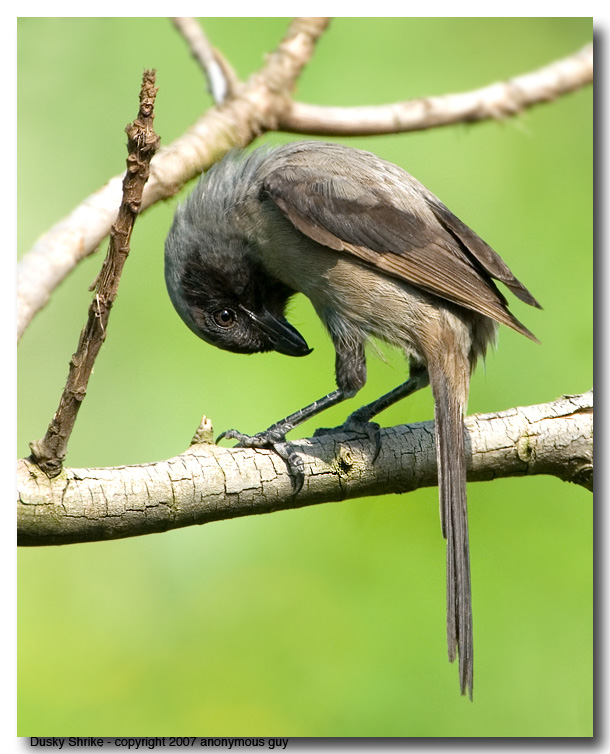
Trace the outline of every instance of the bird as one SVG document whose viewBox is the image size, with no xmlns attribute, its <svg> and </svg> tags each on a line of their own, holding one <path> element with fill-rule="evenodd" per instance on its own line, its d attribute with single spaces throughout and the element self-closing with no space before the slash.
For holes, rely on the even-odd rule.
<svg viewBox="0 0 610 754">
<path fill-rule="evenodd" d="M 308 297 L 334 344 L 336 389 L 254 436 L 231 429 L 219 436 L 237 440 L 240 446 L 273 448 L 287 461 L 297 495 L 303 484 L 303 461 L 286 440 L 287 432 L 326 409 L 356 395 L 366 382 L 365 345 L 374 338 L 402 351 L 409 365 L 409 378 L 393 390 L 349 415 L 342 428 L 371 438 L 375 460 L 380 448 L 379 425 L 370 420 L 389 406 L 429 384 L 433 393 L 441 528 L 446 544 L 446 629 L 449 661 L 458 658 L 460 693 L 473 699 L 473 630 L 464 437 L 464 419 L 472 372 L 496 339 L 499 323 L 538 343 L 535 335 L 508 310 L 508 301 L 496 283 L 501 283 L 522 302 L 541 309 L 539 302 L 515 276 L 499 255 L 415 178 L 400 167 L 366 151 L 331 142 L 297 141 L 280 146 L 232 151 L 205 173 L 175 213 L 165 244 L 165 279 L 170 299 L 185 324 L 201 339 L 222 349 L 243 354 L 273 351 L 300 358 L 312 352 L 306 341 L 286 317 L 287 304 L 297 292 Z"/>
</svg>

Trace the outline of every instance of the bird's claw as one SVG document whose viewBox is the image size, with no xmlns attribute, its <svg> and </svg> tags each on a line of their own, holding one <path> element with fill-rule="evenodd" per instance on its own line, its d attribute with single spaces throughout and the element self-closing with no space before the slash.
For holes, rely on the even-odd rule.
<svg viewBox="0 0 610 754">
<path fill-rule="evenodd" d="M 234 439 L 238 441 L 237 447 L 243 447 L 258 448 L 271 447 L 276 443 L 281 442 L 285 442 L 285 434 L 280 432 L 275 432 L 271 429 L 252 435 L 245 434 L 233 429 L 229 429 L 218 436 L 216 443 L 223 439 Z"/>
<path fill-rule="evenodd" d="M 364 420 L 358 417 L 356 412 L 349 416 L 343 425 L 333 428 L 318 428 L 314 433 L 314 437 L 318 437 L 326 434 L 335 433 L 350 433 L 367 439 L 373 446 L 373 455 L 372 462 L 375 462 L 381 450 L 381 429 L 379 423 Z"/>
<path fill-rule="evenodd" d="M 223 439 L 234 439 L 238 441 L 237 447 L 262 448 L 269 448 L 284 460 L 288 468 L 295 495 L 299 493 L 303 487 L 305 466 L 301 457 L 292 448 L 291 444 L 286 441 L 284 432 L 271 428 L 254 435 L 248 435 L 233 429 L 225 431 L 217 438 L 216 443 Z"/>
<path fill-rule="evenodd" d="M 303 487 L 305 474 L 305 465 L 300 455 L 293 450 L 291 444 L 285 441 L 275 443 L 271 446 L 275 453 L 279 455 L 285 462 L 288 468 L 292 483 L 295 496 L 299 493 Z"/>
</svg>

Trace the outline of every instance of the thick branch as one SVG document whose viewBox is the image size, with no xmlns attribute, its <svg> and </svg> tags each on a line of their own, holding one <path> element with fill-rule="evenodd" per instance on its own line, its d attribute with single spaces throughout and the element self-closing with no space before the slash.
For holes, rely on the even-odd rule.
<svg viewBox="0 0 610 754">
<path fill-rule="evenodd" d="M 194 444 L 187 452 L 161 463 L 101 469 L 65 469 L 60 476 L 51 481 L 26 459 L 18 462 L 18 542 L 22 545 L 53 545 L 128 537 L 237 517 L 373 495 L 404 492 L 436 484 L 436 459 L 433 422 L 388 428 L 382 432 L 382 450 L 375 464 L 370 465 L 370 449 L 364 442 L 345 435 L 327 436 L 294 442 L 305 458 L 306 474 L 304 490 L 295 497 L 284 462 L 271 451 L 222 447 L 206 444 Z M 467 418 L 468 481 L 485 481 L 501 477 L 549 474 L 592 489 L 592 423 L 593 391 L 579 396 L 565 396 L 555 402 Z"/>
<path fill-rule="evenodd" d="M 54 476 L 60 473 L 71 433 L 80 407 L 85 397 L 89 379 L 97 356 L 105 339 L 111 309 L 117 294 L 122 270 L 129 252 L 131 233 L 139 210 L 144 186 L 149 174 L 150 161 L 158 146 L 159 140 L 153 129 L 155 93 L 155 70 L 146 70 L 143 75 L 138 118 L 127 126 L 128 144 L 127 169 L 123 183 L 123 197 L 116 221 L 112 227 L 108 252 L 95 284 L 95 295 L 89 308 L 87 322 L 81 333 L 76 351 L 70 361 L 68 378 L 57 410 L 43 439 L 31 443 L 32 459 L 47 475 Z"/>
<path fill-rule="evenodd" d="M 313 54 L 315 43 L 329 24 L 327 18 L 297 18 L 292 23 L 277 50 L 269 56 L 263 69 L 240 88 L 239 94 L 220 106 L 211 108 L 181 137 L 158 152 L 151 165 L 151 173 L 142 198 L 141 212 L 158 201 L 174 195 L 183 184 L 214 164 L 231 148 L 248 144 L 265 131 L 276 129 L 280 113 L 286 109 L 296 80 Z M 53 290 L 78 263 L 96 249 L 110 230 L 120 198 L 121 178 L 115 177 L 40 238 L 29 253 L 23 257 L 18 266 L 17 297 L 18 308 L 17 319 L 18 339 L 23 334 L 33 317 L 48 301 Z"/>
<path fill-rule="evenodd" d="M 355 136 L 396 133 L 491 119 L 500 119 L 515 115 L 532 106 L 550 101 L 593 82 L 593 46 L 589 44 L 577 53 L 532 72 L 470 92 L 431 97 L 379 106 L 359 107 L 326 107 L 294 102 L 280 121 L 280 129 L 296 133 L 305 134 Z"/>
</svg>

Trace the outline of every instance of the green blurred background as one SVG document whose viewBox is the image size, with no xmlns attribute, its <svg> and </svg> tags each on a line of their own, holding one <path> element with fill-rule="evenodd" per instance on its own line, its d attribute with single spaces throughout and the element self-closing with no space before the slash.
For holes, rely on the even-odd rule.
<svg viewBox="0 0 610 754">
<path fill-rule="evenodd" d="M 592 502 L 590 493 L 548 477 L 469 484 L 475 638 L 475 702 L 459 698 L 457 669 L 446 661 L 444 545 L 440 532 L 436 489 L 240 519 L 124 541 L 21 550 L 18 555 L 18 735 L 389 736 L 588 736 L 592 734 Z M 443 128 L 420 133 L 342 140 L 403 165 L 496 249 L 545 306 L 541 313 L 513 300 L 511 309 L 541 338 L 541 347 L 502 327 L 499 348 L 473 378 L 469 412 L 484 412 L 547 401 L 591 388 L 592 377 L 592 90 L 587 88 L 507 121 Z M 108 333 L 71 441 L 67 463 L 72 466 L 131 464 L 169 458 L 185 449 L 203 412 L 211 417 L 218 432 L 231 426 L 255 432 L 334 387 L 332 347 L 306 299 L 297 296 L 290 318 L 316 350 L 304 361 L 276 355 L 237 356 L 204 345 L 181 323 L 166 295 L 163 277 L 163 243 L 177 199 L 153 207 L 138 222 Z M 18 237 L 20 254 L 26 253 L 38 236 L 125 166 L 124 127 L 135 115 L 143 67 L 159 69 L 155 128 L 168 145 L 211 104 L 202 75 L 170 22 L 162 18 L 27 18 L 18 23 Z M 468 90 L 526 72 L 576 51 L 593 37 L 591 18 L 339 18 L 334 21 L 298 84 L 298 99 L 328 105 L 374 104 Z M 102 261 L 99 253 L 80 265 L 33 322 L 19 346 L 18 451 L 27 456 L 28 441 L 42 437 L 55 410 L 91 295 L 87 290 Z M 243 78 L 256 70 L 286 30 L 288 18 L 209 18 L 204 29 Z M 387 351 L 387 363 L 370 358 L 368 385 L 350 404 L 327 412 L 322 425 L 340 424 L 348 411 L 402 382 L 406 367 L 400 355 Z M 432 418 L 434 408 L 427 390 L 383 414 L 384 425 Z M 272 133 L 258 142 L 285 142 L 292 136 Z M 317 423 L 303 425 L 301 436 L 309 436 Z"/>
</svg>

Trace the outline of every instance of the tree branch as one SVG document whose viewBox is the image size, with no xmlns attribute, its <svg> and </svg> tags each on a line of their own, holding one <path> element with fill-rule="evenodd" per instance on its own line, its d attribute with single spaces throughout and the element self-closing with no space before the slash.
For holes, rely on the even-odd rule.
<svg viewBox="0 0 610 754">
<path fill-rule="evenodd" d="M 301 134 L 355 136 L 396 133 L 419 130 L 465 122 L 469 123 L 490 119 L 500 119 L 515 115 L 535 105 L 548 102 L 593 82 L 593 47 L 590 43 L 577 53 L 552 63 L 536 71 L 469 92 L 424 98 L 380 106 L 360 107 L 326 107 L 294 102 L 280 120 L 279 129 Z"/>
<path fill-rule="evenodd" d="M 165 462 L 99 469 L 64 469 L 60 476 L 50 480 L 28 460 L 18 461 L 18 544 L 23 545 L 54 545 L 129 537 L 237 517 L 373 495 L 407 492 L 421 487 L 437 485 L 437 472 L 433 421 L 383 429 L 381 454 L 374 465 L 370 464 L 371 451 L 366 442 L 349 435 L 327 435 L 293 443 L 305 455 L 306 477 L 303 490 L 295 498 L 284 462 L 271 451 L 240 448 L 223 448 L 200 441 L 211 429 L 204 423 L 193 445 L 186 452 Z M 484 481 L 502 477 L 550 474 L 592 490 L 592 427 L 593 391 L 577 396 L 565 396 L 555 402 L 470 417 L 466 419 L 468 481 Z"/>
<path fill-rule="evenodd" d="M 189 17 L 173 17 L 172 20 L 175 26 L 187 43 L 193 56 L 205 73 L 208 83 L 209 91 L 215 103 L 220 104 L 230 95 L 234 93 L 239 83 L 236 74 L 220 54 L 211 45 L 201 26 L 195 18 Z"/>
<path fill-rule="evenodd" d="M 384 430 L 382 454 L 374 465 L 369 464 L 370 448 L 349 436 L 336 435 L 295 442 L 306 457 L 307 472 L 304 490 L 295 498 L 285 464 L 271 451 L 220 448 L 205 441 L 209 427 L 204 425 L 189 451 L 162 463 L 102 469 L 65 469 L 51 480 L 28 458 L 18 463 L 19 498 L 18 503 L 19 543 L 28 545 L 59 544 L 135 536 L 209 521 L 376 494 L 396 493 L 436 484 L 436 460 L 432 422 Z M 317 108 L 292 102 L 292 88 L 329 22 L 324 18 L 299 18 L 292 22 L 284 39 L 259 72 L 243 84 L 235 79 L 228 64 L 222 66 L 230 95 L 202 116 L 190 130 L 153 158 L 150 176 L 139 205 L 140 210 L 175 193 L 185 182 L 213 164 L 231 147 L 247 145 L 265 131 L 302 128 L 306 120 L 311 133 L 384 133 L 507 116 L 590 83 L 592 76 L 592 48 L 535 72 L 473 92 L 374 108 Z M 467 419 L 470 481 L 517 475 L 550 474 L 592 488 L 592 393 L 581 396 L 567 396 L 553 403 Z M 120 177 L 116 177 L 41 238 L 20 264 L 18 276 L 18 326 L 20 335 L 60 281 L 83 258 L 94 250 L 109 232 L 120 197 Z M 48 471 L 59 472 L 69 433 L 88 382 L 79 379 L 68 385 L 64 396 L 72 403 L 65 431 L 52 423 L 44 443 L 33 444 L 33 455 Z M 96 330 L 93 360 L 103 339 L 112 296 L 100 304 L 101 289 L 89 313 L 89 325 Z M 190 27 L 190 47 L 203 40 L 207 59 L 198 56 L 209 76 L 214 50 Z"/>
<path fill-rule="evenodd" d="M 105 339 L 111 309 L 117 294 L 122 271 L 130 249 L 130 239 L 140 205 L 144 186 L 148 178 L 151 158 L 158 147 L 159 139 L 153 129 L 156 71 L 145 69 L 141 86 L 138 118 L 126 127 L 128 138 L 127 170 L 123 182 L 123 195 L 117 219 L 112 227 L 108 252 L 94 286 L 96 293 L 89 308 L 87 322 L 81 333 L 76 351 L 70 361 L 68 378 L 57 410 L 43 439 L 30 443 L 33 461 L 49 476 L 56 476 L 60 473 L 67 449 L 68 442 L 80 407 L 85 397 L 88 383 L 95 361 Z"/>
<path fill-rule="evenodd" d="M 293 21 L 283 41 L 261 71 L 244 84 L 236 87 L 233 95 L 220 106 L 212 107 L 181 137 L 156 155 L 151 166 L 151 175 L 143 196 L 142 211 L 156 202 L 174 195 L 183 184 L 211 166 L 232 147 L 245 146 L 265 131 L 284 129 L 300 133 L 335 135 L 385 133 L 429 128 L 438 125 L 500 117 L 554 98 L 592 81 L 592 47 L 538 71 L 473 92 L 372 108 L 320 108 L 293 102 L 290 97 L 295 81 L 313 53 L 315 44 L 330 22 L 325 18 L 300 18 Z M 53 290 L 80 261 L 95 251 L 109 232 L 120 197 L 120 177 L 115 177 L 41 237 L 19 263 L 17 286 L 17 326 L 19 339 L 38 311 L 46 305 Z M 307 120 L 311 130 L 306 130 Z"/>
</svg>

